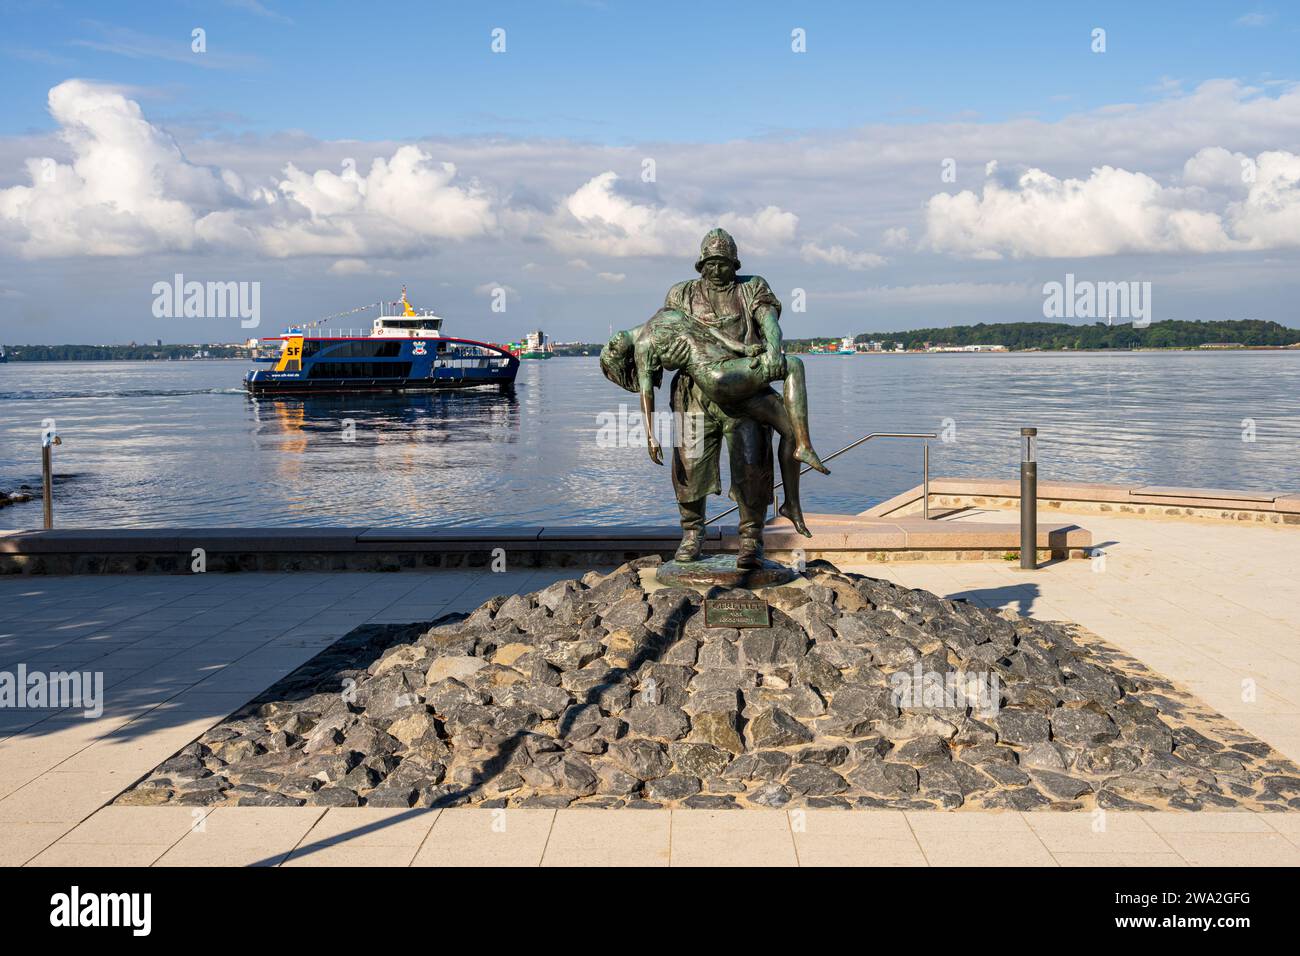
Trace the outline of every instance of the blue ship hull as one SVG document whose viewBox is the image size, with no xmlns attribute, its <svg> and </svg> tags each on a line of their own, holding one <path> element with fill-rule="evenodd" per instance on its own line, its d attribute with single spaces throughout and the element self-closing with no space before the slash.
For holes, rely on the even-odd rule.
<svg viewBox="0 0 1300 956">
<path fill-rule="evenodd" d="M 469 340 L 442 337 L 421 339 L 380 337 L 358 338 L 301 337 L 300 355 L 293 352 L 298 336 L 278 337 L 287 343 L 274 368 L 250 370 L 243 381 L 246 389 L 254 393 L 302 393 L 425 390 L 513 384 L 520 362 L 511 352 L 497 345 Z"/>
</svg>

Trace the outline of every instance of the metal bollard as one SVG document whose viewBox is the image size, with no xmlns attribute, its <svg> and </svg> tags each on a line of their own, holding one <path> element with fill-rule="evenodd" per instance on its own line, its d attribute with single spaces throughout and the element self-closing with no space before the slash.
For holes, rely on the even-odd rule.
<svg viewBox="0 0 1300 956">
<path fill-rule="evenodd" d="M 1020 478 L 1020 568 L 1027 570 L 1036 570 L 1037 516 L 1037 495 L 1036 428 L 1021 428 L 1022 452 Z"/>
<path fill-rule="evenodd" d="M 929 493 L 929 466 L 930 452 L 927 440 L 923 447 L 923 481 L 922 485 L 923 503 L 922 516 L 924 520 L 929 520 L 930 516 Z"/>
<path fill-rule="evenodd" d="M 61 444 L 61 440 L 52 428 L 47 428 L 42 436 L 42 488 L 44 529 L 49 530 L 53 529 L 52 503 L 52 446 Z"/>
</svg>

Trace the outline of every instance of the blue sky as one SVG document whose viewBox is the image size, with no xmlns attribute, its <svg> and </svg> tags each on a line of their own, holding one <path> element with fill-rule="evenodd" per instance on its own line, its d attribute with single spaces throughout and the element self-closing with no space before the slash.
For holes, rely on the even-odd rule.
<svg viewBox="0 0 1300 956">
<path fill-rule="evenodd" d="M 1295 72 L 1298 18 L 1266 7 L 1217 3 L 1140 4 L 946 3 L 696 3 L 663 2 L 386 3 L 362 10 L 356 3 L 5 3 L 2 71 L 9 98 L 0 134 L 50 128 L 43 95 L 70 74 L 135 87 L 170 116 L 202 118 L 232 131 L 300 129 L 322 139 L 402 139 L 437 133 L 560 136 L 614 143 L 748 137 L 799 130 L 975 116 L 988 121 L 1029 115 L 1047 119 L 1106 104 L 1151 101 L 1167 83 L 1228 75 L 1259 83 Z M 807 30 L 807 55 L 790 56 L 791 29 Z M 207 56 L 191 54 L 191 30 L 207 31 Z M 1106 56 L 1091 53 L 1091 30 L 1107 30 Z M 506 29 L 506 55 L 490 52 L 490 32 Z"/>
<path fill-rule="evenodd" d="M 1280 4 L 464 3 L 43 3 L 0 0 L 0 83 L 0 341 L 240 338 L 218 321 L 158 329 L 142 290 L 180 270 L 201 279 L 259 281 L 276 320 L 299 321 L 370 300 L 405 280 L 454 319 L 480 317 L 491 288 L 510 291 L 508 318 L 488 314 L 505 339 L 541 322 L 560 338 L 591 338 L 644 316 L 672 280 L 688 276 L 696 232 L 718 220 L 736 231 L 747 267 L 764 272 L 783 297 L 804 288 L 810 308 L 790 321 L 788 334 L 833 334 L 962 322 L 1042 319 L 1040 285 L 1064 276 L 1152 281 L 1163 318 L 1268 318 L 1300 326 L 1294 311 L 1300 226 L 1293 163 L 1300 163 L 1300 95 L 1296 91 L 1300 12 Z M 94 291 L 93 304 L 71 311 L 73 289 Z M 46 158 L 59 174 L 43 185 L 32 180 Z M 806 53 L 791 51 L 793 29 L 806 30 Z M 493 29 L 505 29 L 505 54 L 491 52 Z M 205 30 L 206 53 L 191 52 L 193 29 Z M 1094 28 L 1105 29 L 1105 53 L 1092 52 Z M 1261 175 L 1242 186 L 1242 162 Z"/>
</svg>

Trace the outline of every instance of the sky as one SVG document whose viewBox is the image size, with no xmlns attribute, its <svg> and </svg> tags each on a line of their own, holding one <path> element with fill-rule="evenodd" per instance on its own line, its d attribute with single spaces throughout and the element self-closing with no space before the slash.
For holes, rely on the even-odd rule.
<svg viewBox="0 0 1300 956">
<path fill-rule="evenodd" d="M 1300 327 L 1300 11 L 1293 6 L 1215 3 L 813 3 L 293 3 L 274 0 L 84 3 L 0 2 L 0 343 L 236 341 L 399 295 L 444 314 L 449 333 L 506 342 L 540 326 L 556 339 L 593 341 L 646 320 L 672 283 L 691 277 L 700 237 L 717 224 L 736 235 L 745 272 L 764 275 L 783 302 L 785 336 L 839 335 L 978 322 L 1043 321 L 1046 283 L 1150 282 L 1151 320 L 1254 318 Z M 158 306 L 158 283 L 257 283 L 258 326 L 229 315 L 185 316 Z"/>
</svg>

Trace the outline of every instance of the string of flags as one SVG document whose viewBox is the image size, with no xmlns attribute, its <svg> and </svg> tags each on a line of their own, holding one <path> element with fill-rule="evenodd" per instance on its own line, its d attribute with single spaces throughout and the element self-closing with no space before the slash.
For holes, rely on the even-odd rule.
<svg viewBox="0 0 1300 956">
<path fill-rule="evenodd" d="M 301 326 L 302 329 L 315 328 L 333 319 L 342 317 L 371 309 L 382 303 L 370 303 L 365 305 L 349 310 L 323 317 Z"/>
</svg>

